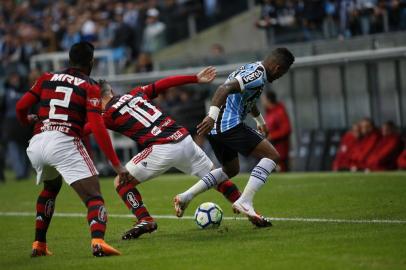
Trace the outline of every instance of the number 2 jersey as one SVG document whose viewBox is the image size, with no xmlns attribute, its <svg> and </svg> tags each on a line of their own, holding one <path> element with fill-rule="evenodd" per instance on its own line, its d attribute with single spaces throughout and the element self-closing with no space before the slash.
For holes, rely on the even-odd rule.
<svg viewBox="0 0 406 270">
<path fill-rule="evenodd" d="M 228 95 L 225 105 L 221 106 L 219 115 L 217 119 L 214 127 L 209 134 L 215 135 L 216 134 L 222 133 L 234 127 L 243 122 L 246 116 L 251 110 L 256 103 L 262 92 L 267 79 L 266 71 L 261 62 L 255 62 L 253 63 L 245 64 L 233 72 L 228 76 L 227 82 L 233 79 L 237 80 L 240 86 L 241 92 Z"/>
<path fill-rule="evenodd" d="M 185 138 L 189 133 L 186 128 L 179 125 L 171 118 L 154 105 L 149 102 L 158 95 L 154 84 L 135 88 L 127 94 L 113 97 L 106 106 L 103 116 L 104 121 L 107 128 L 122 134 L 130 138 L 146 148 L 155 144 L 162 144 L 178 142 Z"/>
<path fill-rule="evenodd" d="M 86 122 L 87 112 L 101 113 L 100 88 L 97 86 L 95 81 L 78 70 L 71 68 L 60 72 L 50 73 L 46 73 L 42 75 L 28 92 L 37 98 L 39 105 L 38 115 L 39 119 L 34 128 L 34 135 L 46 131 L 59 131 L 74 137 L 82 137 L 83 128 Z"/>
</svg>

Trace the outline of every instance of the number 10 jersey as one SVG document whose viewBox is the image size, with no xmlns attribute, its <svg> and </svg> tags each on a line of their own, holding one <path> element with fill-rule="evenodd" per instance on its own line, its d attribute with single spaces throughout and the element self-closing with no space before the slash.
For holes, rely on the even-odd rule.
<svg viewBox="0 0 406 270">
<path fill-rule="evenodd" d="M 174 120 L 149 102 L 157 96 L 154 84 L 135 88 L 130 93 L 120 96 L 115 96 L 107 105 L 103 117 L 106 127 L 111 130 L 118 132 L 128 137 L 145 147 L 156 144 L 162 144 L 178 142 L 186 137 L 189 133 L 187 129 L 177 124 Z"/>
</svg>

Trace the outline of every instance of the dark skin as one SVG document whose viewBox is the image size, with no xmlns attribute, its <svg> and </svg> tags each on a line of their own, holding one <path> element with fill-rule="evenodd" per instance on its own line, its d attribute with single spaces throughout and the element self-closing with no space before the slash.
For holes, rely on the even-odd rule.
<svg viewBox="0 0 406 270">
<path fill-rule="evenodd" d="M 241 88 L 237 80 L 234 79 L 218 87 L 212 99 L 212 106 L 215 106 L 219 108 L 225 104 L 228 95 L 241 92 Z M 280 158 L 279 154 L 276 150 L 270 143 L 268 140 L 265 139 L 259 143 L 249 155 L 258 159 L 267 158 L 273 160 L 276 164 Z M 262 62 L 262 63 L 266 70 L 268 81 L 271 82 L 281 77 L 287 72 L 290 67 L 285 67 L 276 63 L 272 58 L 268 58 Z M 231 178 L 239 173 L 239 162 L 238 157 L 230 161 L 224 163 L 222 168 L 225 173 Z M 214 126 L 215 120 L 208 116 L 207 115 L 197 127 L 197 131 L 198 135 L 204 135 L 209 133 Z M 255 104 L 251 109 L 251 115 L 255 117 L 259 116 L 260 112 Z M 260 132 L 266 135 L 268 131 L 267 125 L 261 125 L 257 127 Z"/>
</svg>

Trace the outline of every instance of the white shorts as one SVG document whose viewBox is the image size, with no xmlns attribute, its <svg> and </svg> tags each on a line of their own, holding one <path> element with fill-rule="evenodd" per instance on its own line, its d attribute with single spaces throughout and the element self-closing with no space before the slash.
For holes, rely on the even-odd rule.
<svg viewBox="0 0 406 270">
<path fill-rule="evenodd" d="M 174 143 L 170 143 L 158 145 L 154 145 L 145 149 L 134 157 L 126 164 L 126 168 L 131 175 L 135 177 L 138 182 L 143 182 L 162 174 L 172 167 L 176 168 L 186 174 L 193 175 L 201 178 L 212 170 L 213 166 L 212 162 L 197 144 L 193 140 L 190 135 L 188 136 L 180 142 Z"/>
<path fill-rule="evenodd" d="M 58 131 L 46 131 L 36 135 L 31 139 L 27 149 L 27 153 L 33 167 L 37 173 L 37 185 L 44 181 L 55 179 L 57 176 L 62 175 L 66 183 L 70 185 L 76 181 L 90 177 L 98 174 L 98 173 L 80 138 L 70 136 Z"/>
</svg>

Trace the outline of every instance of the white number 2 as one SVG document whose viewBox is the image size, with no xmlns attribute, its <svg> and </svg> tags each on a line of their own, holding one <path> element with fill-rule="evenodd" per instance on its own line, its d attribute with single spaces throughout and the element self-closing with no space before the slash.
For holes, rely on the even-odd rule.
<svg viewBox="0 0 406 270">
<path fill-rule="evenodd" d="M 120 110 L 121 115 L 122 114 L 129 113 L 131 116 L 135 118 L 146 127 L 150 127 L 152 122 L 153 123 L 163 114 L 157 108 L 145 100 L 141 97 L 136 97 L 129 102 L 128 105 L 123 106 Z M 151 114 L 138 105 L 143 104 L 148 108 L 153 110 L 153 114 Z"/>
<path fill-rule="evenodd" d="M 63 100 L 57 99 L 53 99 L 50 101 L 50 105 L 49 118 L 52 119 L 62 120 L 67 121 L 68 119 L 68 115 L 64 114 L 55 114 L 56 108 L 55 106 L 59 106 L 64 108 L 68 108 L 71 96 L 73 89 L 68 87 L 61 86 L 57 86 L 59 87 L 56 87 L 55 92 L 60 92 L 65 94 L 64 98 Z"/>
</svg>

